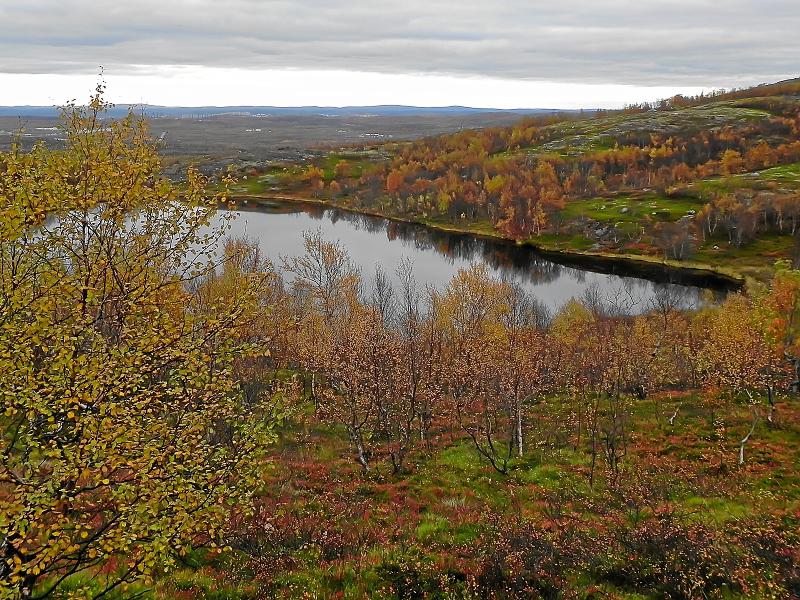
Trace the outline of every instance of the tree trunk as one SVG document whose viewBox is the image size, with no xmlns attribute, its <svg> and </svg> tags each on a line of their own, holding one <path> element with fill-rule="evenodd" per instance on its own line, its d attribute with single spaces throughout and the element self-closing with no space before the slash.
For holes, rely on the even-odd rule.
<svg viewBox="0 0 800 600">
<path fill-rule="evenodd" d="M 750 429 L 746 436 L 740 441 L 739 449 L 739 453 L 738 464 L 743 466 L 744 462 L 744 448 L 746 444 L 749 440 L 753 433 L 758 423 L 760 415 L 758 414 L 757 410 L 754 410 L 754 419 Z"/>
<path fill-rule="evenodd" d="M 364 449 L 363 444 L 359 441 L 357 443 L 358 461 L 361 465 L 364 472 L 368 472 L 370 468 L 368 462 L 366 458 Z"/>
<path fill-rule="evenodd" d="M 350 439 L 357 452 L 357 462 L 361 465 L 363 472 L 367 473 L 370 469 L 366 451 L 364 447 L 359 429 L 350 428 Z"/>
<path fill-rule="evenodd" d="M 773 424 L 773 420 L 775 409 L 774 390 L 771 385 L 767 387 L 769 410 L 767 417 L 767 421 L 771 426 Z"/>
<path fill-rule="evenodd" d="M 674 426 L 674 421 L 677 416 L 679 411 L 680 405 L 675 408 L 674 412 L 670 418 L 668 419 L 670 426 Z"/>
<path fill-rule="evenodd" d="M 311 377 L 311 395 L 314 405 L 314 409 L 316 415 L 318 412 L 319 408 L 316 390 L 316 374 L 312 372 Z"/>
</svg>

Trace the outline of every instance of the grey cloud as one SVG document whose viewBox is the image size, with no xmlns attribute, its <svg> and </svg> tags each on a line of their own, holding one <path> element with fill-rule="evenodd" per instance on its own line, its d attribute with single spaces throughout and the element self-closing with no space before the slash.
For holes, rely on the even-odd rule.
<svg viewBox="0 0 800 600">
<path fill-rule="evenodd" d="M 489 0 L 456 2 L 429 0 L 264 0 L 134 0 L 103 3 L 87 0 L 3 0 L 0 4 L 0 73 L 94 73 L 100 63 L 116 73 L 133 73 L 166 65 L 199 65 L 219 67 L 344 69 L 394 73 L 434 73 L 560 81 L 657 85 L 735 85 L 796 75 L 800 69 L 800 3 L 796 0 L 674 0 L 669 2 L 649 0 L 568 0 L 541 2 Z"/>
</svg>

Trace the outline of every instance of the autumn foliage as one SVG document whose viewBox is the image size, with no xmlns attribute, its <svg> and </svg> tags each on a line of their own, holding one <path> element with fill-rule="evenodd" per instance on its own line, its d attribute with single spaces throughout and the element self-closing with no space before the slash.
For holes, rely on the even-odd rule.
<svg viewBox="0 0 800 600">
<path fill-rule="evenodd" d="M 652 194 L 679 199 L 693 183 L 719 177 L 732 177 L 800 160 L 800 108 L 796 99 L 796 82 L 689 98 L 677 97 L 660 103 L 630 107 L 621 111 L 525 118 L 512 127 L 491 127 L 408 142 L 352 149 L 356 156 L 376 155 L 357 171 L 348 160 L 341 160 L 327 173 L 313 164 L 281 182 L 286 191 L 392 216 L 437 223 L 448 222 L 467 229 L 474 224 L 515 240 L 534 239 L 543 234 L 584 233 L 591 225 L 568 211 L 571 202 L 597 198 L 637 197 Z M 666 258 L 682 260 L 690 257 L 700 243 L 723 236 L 738 248 L 760 235 L 795 232 L 799 200 L 795 189 L 760 189 L 754 197 L 724 190 L 701 196 L 700 207 L 678 222 L 648 212 L 635 229 L 624 231 L 635 243 L 662 250 Z M 620 232 L 611 238 L 620 247 Z M 616 230 L 613 219 L 606 226 Z"/>
<path fill-rule="evenodd" d="M 109 124 L 103 120 L 102 88 L 87 108 L 69 106 L 64 112 L 68 149 L 54 153 L 39 145 L 28 155 L 16 147 L 0 156 L 0 448 L 0 598 L 42 597 L 54 594 L 73 573 L 94 573 L 94 594 L 103 595 L 169 569 L 192 548 L 220 545 L 228 512 L 251 497 L 251 485 L 266 463 L 259 458 L 272 439 L 275 418 L 270 377 L 252 367 L 266 350 L 253 343 L 269 333 L 257 329 L 267 274 L 237 269 L 233 247 L 225 270 L 219 275 L 203 249 L 220 241 L 223 230 L 208 227 L 220 197 L 206 198 L 206 180 L 192 170 L 182 195 L 159 173 L 159 158 L 141 123 L 132 117 Z M 259 393 L 244 393 L 250 383 L 261 383 Z M 75 595 L 93 595 L 80 588 Z"/>
<path fill-rule="evenodd" d="M 668 598 L 797 597 L 800 593 L 796 460 L 800 350 L 800 272 L 781 261 L 772 280 L 685 311 L 666 287 L 646 306 L 627 311 L 623 301 L 587 294 L 550 313 L 535 297 L 477 264 L 435 289 L 419 288 L 411 263 L 365 275 L 355 268 L 343 244 L 307 231 L 304 254 L 272 262 L 248 239 L 227 239 L 211 219 L 226 195 L 207 197 L 208 181 L 192 169 L 180 190 L 162 177 L 158 157 L 141 123 L 132 117 L 117 123 L 103 122 L 100 92 L 88 108 L 67 107 L 67 150 L 10 150 L 0 160 L 0 598 L 93 597 L 155 593 L 157 597 L 620 598 L 632 594 Z M 579 156 L 529 156 L 515 152 L 546 141 L 554 121 L 528 120 L 513 128 L 470 132 L 408 144 L 384 168 L 360 173 L 347 161 L 333 166 L 339 194 L 355 194 L 366 207 L 388 201 L 404 210 L 461 219 L 487 218 L 507 235 L 520 238 L 545 232 L 565 202 L 606 189 L 670 184 L 708 173 L 754 168 L 793 157 L 798 143 L 768 144 L 764 135 L 797 135 L 794 112 L 742 132 L 723 128 L 675 137 L 648 136 Z M 769 195 L 743 203 L 720 196 L 692 221 L 712 234 L 720 227 L 736 243 L 755 230 L 795 228 L 792 204 Z M 311 166 L 302 174 L 303 184 L 321 196 L 330 190 L 325 170 Z M 658 234 L 675 255 L 687 243 L 686 230 L 664 227 Z M 632 114 L 671 109 L 697 100 L 675 98 L 666 106 L 629 107 Z"/>
<path fill-rule="evenodd" d="M 292 316 L 273 340 L 289 368 L 301 374 L 310 406 L 307 426 L 335 425 L 341 431 L 338 467 L 314 456 L 320 434 L 307 433 L 307 450 L 283 464 L 280 489 L 261 499 L 260 516 L 245 521 L 238 542 L 270 593 L 292 597 L 300 590 L 276 584 L 285 572 L 304 572 L 303 549 L 313 548 L 325 566 L 328 590 L 347 585 L 349 568 L 376 577 L 388 597 L 580 597 L 594 588 L 577 583 L 588 576 L 599 585 L 675 598 L 723 597 L 726 593 L 780 597 L 798 593 L 798 539 L 791 527 L 764 516 L 716 527 L 676 503 L 682 489 L 720 495 L 771 470 L 774 432 L 791 428 L 797 409 L 793 396 L 798 292 L 797 272 L 782 264 L 773 283 L 690 312 L 678 308 L 668 291 L 658 296 L 643 315 L 630 316 L 603 302 L 571 301 L 558 314 L 548 314 L 533 298 L 478 266 L 460 272 L 444 290 L 417 290 L 410 265 L 400 265 L 393 289 L 382 271 L 368 282 L 353 267 L 343 247 L 309 231 L 304 255 L 288 261 L 281 303 Z M 446 479 L 434 467 L 457 449 L 471 452 L 478 474 L 474 496 L 452 497 L 452 491 L 433 483 L 417 498 L 419 478 Z M 572 457 L 555 486 L 524 484 L 528 473 L 566 454 Z M 424 543 L 441 521 L 458 531 L 478 528 L 481 534 L 467 542 Z M 362 548 L 403 548 L 414 530 L 435 560 L 399 550 L 367 555 Z M 487 485 L 503 498 L 500 507 L 482 499 Z M 679 460 L 684 453 L 703 457 Z"/>
</svg>

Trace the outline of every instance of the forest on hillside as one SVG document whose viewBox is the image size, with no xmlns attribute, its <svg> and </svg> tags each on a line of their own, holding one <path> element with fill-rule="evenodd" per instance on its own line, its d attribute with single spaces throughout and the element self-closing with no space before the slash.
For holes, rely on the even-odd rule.
<svg viewBox="0 0 800 600">
<path fill-rule="evenodd" d="M 305 164 L 276 164 L 246 169 L 243 175 L 251 180 L 235 190 L 239 194 L 287 194 L 318 198 L 342 206 L 449 227 L 496 234 L 546 247 L 657 256 L 680 261 L 695 257 L 706 265 L 745 255 L 741 250 L 755 240 L 777 240 L 778 256 L 789 257 L 800 212 L 800 188 L 795 177 L 760 172 L 783 165 L 797 173 L 800 160 L 800 82 L 794 81 L 690 98 L 680 96 L 657 103 L 631 106 L 624 110 L 529 117 L 510 127 L 490 127 L 417 140 L 331 150 L 328 156 Z"/>
<path fill-rule="evenodd" d="M 551 315 L 536 298 L 478 266 L 462 270 L 439 291 L 417 286 L 413 264 L 397 264 L 397 286 L 379 269 L 371 281 L 355 268 L 343 245 L 308 231 L 303 255 L 272 262 L 248 239 L 231 239 L 212 219 L 242 184 L 224 175 L 218 185 L 191 168 L 179 187 L 163 175 L 156 144 L 140 119 L 103 120 L 102 86 L 87 107 L 71 105 L 64 110 L 65 149 L 12 147 L 0 159 L 0 599 L 30 598 L 791 598 L 800 596 L 800 272 L 788 261 L 774 261 L 771 279 L 692 310 L 683 310 L 668 291 L 657 295 L 642 315 L 588 294 Z M 418 180 L 444 186 L 455 219 L 490 215 L 498 226 L 527 235 L 551 227 L 549 202 L 569 204 L 595 176 L 607 189 L 670 180 L 680 163 L 695 176 L 701 169 L 741 169 L 797 159 L 797 106 L 778 95 L 767 117 L 736 127 L 632 143 L 558 160 L 517 151 L 554 142 L 553 123 L 535 121 L 506 130 L 485 130 L 404 145 L 388 166 L 350 178 L 367 203 L 372 180 L 380 197 L 419 211 L 432 191 L 406 193 Z M 610 118 L 643 118 L 706 106 L 640 107 Z M 778 219 L 772 205 L 763 227 L 794 227 L 788 212 Z M 333 170 L 348 174 L 352 165 L 337 163 Z"/>
</svg>

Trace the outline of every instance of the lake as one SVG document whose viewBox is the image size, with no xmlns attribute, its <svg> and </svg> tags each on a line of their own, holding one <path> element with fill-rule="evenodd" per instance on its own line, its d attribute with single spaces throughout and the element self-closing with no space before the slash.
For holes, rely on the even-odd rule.
<svg viewBox="0 0 800 600">
<path fill-rule="evenodd" d="M 475 263 L 484 263 L 493 275 L 517 282 L 554 313 L 572 298 L 593 298 L 612 306 L 611 311 L 630 314 L 644 312 L 665 299 L 681 308 L 694 308 L 706 302 L 718 300 L 734 287 L 729 281 L 706 274 L 666 268 L 660 265 L 637 264 L 544 254 L 530 247 L 503 241 L 441 231 L 414 224 L 398 222 L 330 207 L 308 204 L 271 202 L 239 207 L 229 235 L 246 237 L 258 243 L 262 251 L 279 267 L 280 258 L 303 255 L 303 231 L 320 229 L 325 239 L 343 243 L 368 285 L 378 264 L 391 276 L 403 258 L 412 260 L 416 280 L 421 290 L 427 285 L 442 290 L 458 271 Z"/>
</svg>

